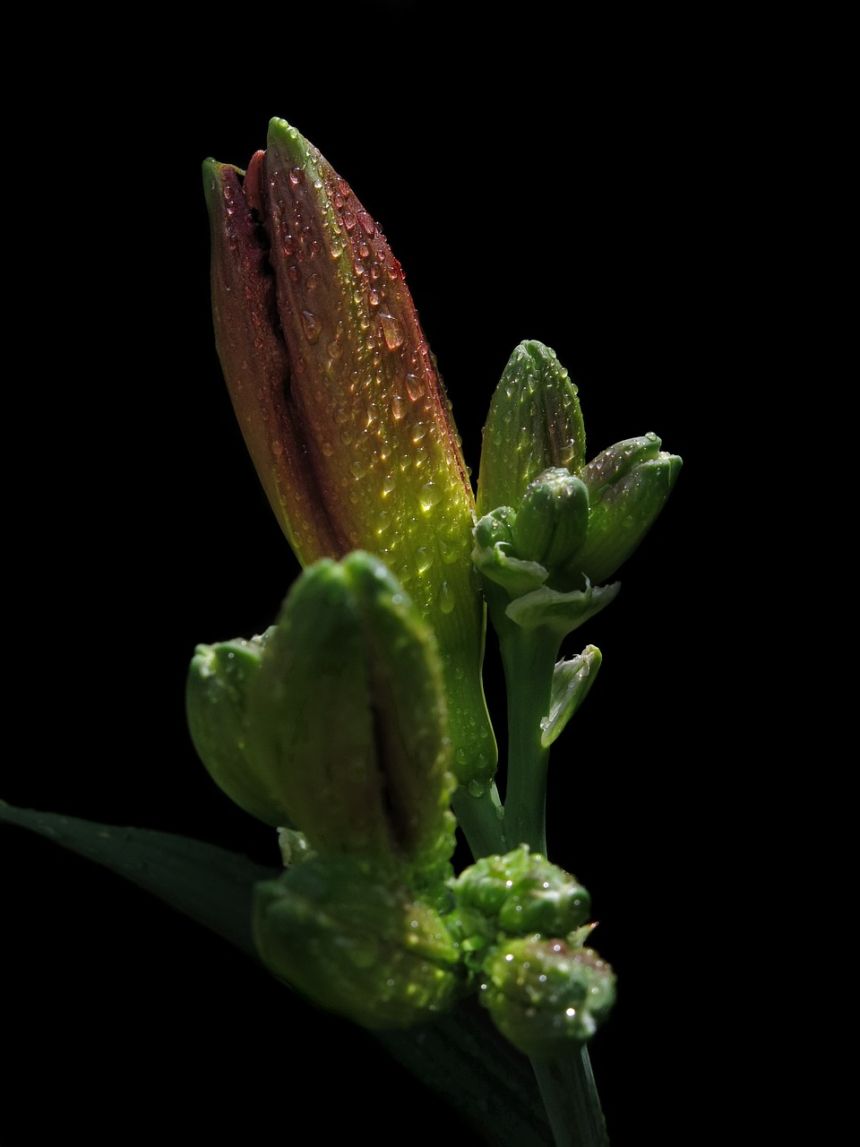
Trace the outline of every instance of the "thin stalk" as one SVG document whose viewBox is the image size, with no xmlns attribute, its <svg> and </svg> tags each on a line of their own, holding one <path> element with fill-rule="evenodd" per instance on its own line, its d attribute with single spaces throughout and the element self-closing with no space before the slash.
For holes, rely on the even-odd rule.
<svg viewBox="0 0 860 1147">
<path fill-rule="evenodd" d="M 609 1147 L 609 1142 L 586 1046 L 582 1046 L 562 1058 L 547 1062 L 531 1062 L 552 1129 L 556 1147 Z"/>
<path fill-rule="evenodd" d="M 544 629 L 524 630 L 509 623 L 500 634 L 500 647 L 506 679 L 508 711 L 508 773 L 505 800 L 506 835 L 510 848 L 523 843 L 546 856 L 545 808 L 549 751 L 541 745 L 541 720 L 549 711 L 553 673 L 559 641 L 557 636 Z"/>
<path fill-rule="evenodd" d="M 458 786 L 453 798 L 453 807 L 458 823 L 462 829 L 475 859 L 489 855 L 506 853 L 507 849 L 504 831 L 502 806 L 496 786 L 493 782 L 488 790 L 475 797 L 466 789 Z"/>
<path fill-rule="evenodd" d="M 497 615 L 495 618 L 506 679 L 508 710 L 508 778 L 505 799 L 505 834 L 509 848 L 524 843 L 546 856 L 546 792 L 549 751 L 541 745 L 541 719 L 548 714 L 554 668 L 559 646 L 558 638 L 546 629 L 524 630 Z M 553 1061 L 531 1061 L 557 1147 L 608 1147 L 606 1128 L 586 1046 L 581 1045 Z"/>
</svg>

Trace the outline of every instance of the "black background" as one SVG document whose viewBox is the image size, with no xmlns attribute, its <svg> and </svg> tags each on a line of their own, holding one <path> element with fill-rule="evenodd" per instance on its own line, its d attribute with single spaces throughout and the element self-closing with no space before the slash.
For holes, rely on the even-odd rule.
<svg viewBox="0 0 860 1147">
<path fill-rule="evenodd" d="M 20 717 L 25 747 L 6 767 L 2 796 L 14 803 L 189 834 L 274 862 L 274 840 L 220 796 L 197 761 L 184 728 L 183 677 L 195 643 L 259 631 L 271 620 L 298 568 L 270 515 L 235 425 L 213 347 L 208 298 L 208 232 L 198 165 L 206 154 L 243 164 L 264 141 L 268 116 L 284 115 L 316 143 L 380 222 L 403 266 L 449 391 L 468 460 L 477 473 L 481 428 L 492 389 L 514 344 L 528 336 L 552 345 L 579 385 L 591 450 L 652 429 L 687 463 L 663 517 L 623 572 L 620 599 L 574 638 L 599 644 L 605 660 L 596 689 L 553 753 L 549 818 L 551 854 L 589 887 L 600 926 L 594 942 L 620 973 L 618 1008 L 592 1051 L 614 1143 L 689 1142 L 692 1123 L 715 1099 L 709 1052 L 726 1004 L 711 960 L 722 841 L 738 827 L 726 818 L 723 771 L 715 769 L 724 717 L 710 684 L 723 656 L 713 617 L 714 534 L 721 524 L 712 454 L 724 444 L 719 399 L 737 322 L 734 197 L 748 170 L 729 66 L 696 30 L 679 55 L 656 26 L 599 34 L 520 23 L 492 27 L 429 24 L 419 4 L 321 10 L 316 20 L 261 20 L 251 33 L 236 15 L 191 43 L 167 28 L 139 28 L 133 44 L 80 59 L 43 111 L 25 122 L 27 166 L 38 204 L 21 223 L 39 269 L 32 295 L 44 320 L 29 352 L 37 383 L 26 431 L 38 481 L 18 475 L 33 501 L 20 512 L 21 606 L 33 717 Z M 323 1140 L 369 1134 L 380 1144 L 444 1132 L 449 1115 L 359 1032 L 298 1002 L 223 944 L 119 880 L 20 831 L 3 829 L 9 1042 L 14 1046 L 0 1144 L 38 1144 L 62 1128 L 100 1144 L 180 1134 L 258 1142 L 303 1112 Z M 487 690 L 501 731 L 504 698 L 491 646 Z"/>
</svg>

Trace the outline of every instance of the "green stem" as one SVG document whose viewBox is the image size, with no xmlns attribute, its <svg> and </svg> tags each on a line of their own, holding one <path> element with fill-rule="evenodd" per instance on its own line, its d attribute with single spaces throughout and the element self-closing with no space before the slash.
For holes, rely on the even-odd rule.
<svg viewBox="0 0 860 1147">
<path fill-rule="evenodd" d="M 508 772 L 505 799 L 505 827 L 509 847 L 527 844 L 534 850 L 546 855 L 545 815 L 547 771 L 549 751 L 541 745 L 541 720 L 549 711 L 553 673 L 559 642 L 558 636 L 544 629 L 525 630 L 508 622 L 498 634 L 507 687 L 508 713 Z"/>
<path fill-rule="evenodd" d="M 531 1062 L 553 1132 L 556 1147 L 610 1147 L 586 1046 L 582 1046 L 565 1057 L 548 1062 Z"/>
<path fill-rule="evenodd" d="M 493 619 L 498 634 L 506 681 L 508 705 L 508 776 L 504 807 L 506 837 L 509 848 L 523 842 L 546 856 L 546 791 L 549 751 L 541 745 L 541 719 L 549 713 L 553 673 L 559 646 L 559 637 L 546 629 L 523 630 L 495 609 Z M 605 1124 L 586 1046 L 573 1048 L 567 1055 L 548 1062 L 532 1062 L 557 1147 L 609 1147 Z"/>
<path fill-rule="evenodd" d="M 491 783 L 489 789 L 475 797 L 463 787 L 458 787 L 453 798 L 453 808 L 459 824 L 463 831 L 475 859 L 489 855 L 506 853 L 507 849 L 504 832 L 503 813 L 499 796 L 495 783 Z"/>
</svg>

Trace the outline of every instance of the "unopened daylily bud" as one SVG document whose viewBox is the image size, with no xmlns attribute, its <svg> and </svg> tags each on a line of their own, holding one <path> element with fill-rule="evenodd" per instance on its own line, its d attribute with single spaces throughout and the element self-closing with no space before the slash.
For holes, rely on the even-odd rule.
<svg viewBox="0 0 860 1147">
<path fill-rule="evenodd" d="M 477 507 L 479 515 L 484 515 L 497 507 L 505 505 L 518 509 L 527 486 L 541 473 L 551 467 L 563 467 L 575 472 L 585 462 L 585 433 L 576 387 L 553 351 L 538 341 L 527 340 L 515 348 L 493 397 L 484 433 L 478 484 Z"/>
<path fill-rule="evenodd" d="M 488 781 L 496 768 L 496 750 L 479 679 L 483 648 L 483 607 L 471 567 L 473 495 L 445 393 L 399 264 L 379 228 L 346 183 L 315 148 L 284 120 L 271 120 L 267 151 L 255 154 L 246 172 L 209 160 L 203 168 L 212 225 L 212 295 L 218 350 L 236 413 L 259 474 L 280 523 L 302 563 L 363 548 L 383 558 L 438 636 L 456 756 L 454 766 L 460 782 Z"/>
<path fill-rule="evenodd" d="M 586 922 L 590 911 L 590 896 L 575 878 L 537 853 L 531 852 L 526 844 L 505 854 L 485 857 L 465 869 L 452 886 L 459 911 L 475 913 L 487 921 L 493 933 L 502 932 L 509 936 L 539 933 L 546 935 L 566 935 Z"/>
<path fill-rule="evenodd" d="M 562 939 L 512 939 L 498 946 L 487 963 L 480 997 L 500 1031 L 518 1048 L 533 1058 L 551 1058 L 562 1054 L 567 1046 L 587 1041 L 606 1017 L 614 1001 L 615 977 L 609 965 L 590 949 L 571 946 Z"/>
<path fill-rule="evenodd" d="M 448 807 L 453 781 L 447 770 L 452 755 L 435 637 L 395 578 L 378 559 L 357 551 L 339 563 L 325 559 L 306 570 L 290 591 L 267 645 L 250 691 L 248 721 L 252 749 L 259 768 L 279 794 L 294 823 L 306 834 L 312 848 L 323 855 L 347 854 L 389 864 L 431 868 L 448 859 L 453 849 L 453 819 Z"/>
<path fill-rule="evenodd" d="M 585 539 L 589 515 L 588 491 L 582 481 L 563 468 L 550 468 L 539 475 L 526 488 L 513 525 L 513 538 L 515 554 L 521 559 L 537 561 L 551 571 L 569 563 L 580 549 Z"/>
<path fill-rule="evenodd" d="M 248 813 L 273 826 L 284 826 L 291 822 L 277 785 L 272 784 L 257 767 L 247 745 L 248 735 L 246 707 L 249 688 L 259 669 L 262 652 L 267 635 L 247 641 L 241 639 L 208 646 L 198 645 L 190 667 L 186 695 L 189 730 L 197 752 L 213 779 L 230 798 Z"/>
<path fill-rule="evenodd" d="M 486 578 L 505 589 L 511 597 L 526 593 L 542 585 L 548 577 L 548 569 L 536 561 L 523 560 L 514 554 L 513 531 L 516 515 L 510 507 L 500 507 L 480 519 L 474 528 L 475 546 L 472 553 L 472 559 L 479 572 Z"/>
<path fill-rule="evenodd" d="M 428 1020 L 451 1005 L 463 989 L 463 977 L 458 968 L 459 954 L 438 913 L 383 874 L 361 867 L 350 860 L 313 858 L 288 871 L 280 880 L 257 884 L 254 909 L 254 937 L 261 959 L 273 972 L 321 1006 L 345 1016 L 368 1028 L 398 1028 Z"/>
<path fill-rule="evenodd" d="M 681 457 L 660 451 L 661 441 L 654 433 L 620 442 L 595 457 L 579 474 L 589 493 L 591 506 L 586 540 L 574 563 L 592 582 L 600 582 L 612 575 L 639 545 L 662 509 L 678 476 L 682 463 Z"/>
</svg>

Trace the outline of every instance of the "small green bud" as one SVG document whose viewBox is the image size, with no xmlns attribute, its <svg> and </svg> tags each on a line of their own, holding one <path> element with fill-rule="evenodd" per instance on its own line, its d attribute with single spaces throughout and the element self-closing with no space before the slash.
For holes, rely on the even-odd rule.
<svg viewBox="0 0 860 1147">
<path fill-rule="evenodd" d="M 591 506 L 586 541 L 573 564 L 595 583 L 610 577 L 633 552 L 645 536 L 662 509 L 677 478 L 682 464 L 681 457 L 660 451 L 661 441 L 654 433 L 620 442 L 597 455 L 579 474 L 589 492 Z"/>
<path fill-rule="evenodd" d="M 510 596 L 518 596 L 541 586 L 547 580 L 548 570 L 536 561 L 525 561 L 513 555 L 513 533 L 517 514 L 509 507 L 499 507 L 479 520 L 474 530 L 475 544 L 472 554 L 472 560 L 479 572 L 486 578 L 505 589 Z"/>
<path fill-rule="evenodd" d="M 479 519 L 474 529 L 475 544 L 482 549 L 492 548 L 498 544 L 511 548 L 513 544 L 513 528 L 516 517 L 515 511 L 510 506 L 500 506 Z"/>
<path fill-rule="evenodd" d="M 590 949 L 573 947 L 559 939 L 514 939 L 500 945 L 487 962 L 480 997 L 500 1031 L 518 1048 L 533 1058 L 552 1058 L 564 1052 L 567 1046 L 588 1040 L 608 1014 L 615 997 L 615 977 L 609 965 Z"/>
<path fill-rule="evenodd" d="M 587 921 L 590 910 L 590 896 L 575 878 L 537 853 L 532 853 L 526 844 L 506 854 L 484 857 L 466 869 L 452 885 L 458 909 L 484 916 L 493 933 L 503 932 L 507 935 L 527 935 L 535 933 L 546 935 L 566 935 Z"/>
<path fill-rule="evenodd" d="M 396 579 L 378 559 L 359 551 L 338 563 L 326 559 L 308 568 L 291 590 L 264 653 L 248 699 L 252 750 L 313 849 L 323 855 L 345 854 L 383 862 L 433 868 L 449 858 L 454 846 L 453 817 L 447 809 L 453 782 L 447 770 L 451 754 L 441 673 L 434 636 Z"/>
<path fill-rule="evenodd" d="M 430 1018 L 449 1007 L 462 991 L 464 980 L 458 967 L 459 953 L 437 912 L 386 876 L 344 858 L 311 858 L 274 881 L 257 884 L 254 908 L 254 937 L 261 959 L 272 971 L 322 1007 L 345 1016 L 368 1028 L 403 1028 Z"/>
<path fill-rule="evenodd" d="M 552 468 L 545 471 L 529 484 L 515 518 L 512 531 L 515 552 L 518 558 L 539 562 L 550 571 L 569 563 L 584 542 L 588 525 L 589 507 L 588 490 L 581 480 L 565 469 Z"/>
<path fill-rule="evenodd" d="M 208 646 L 198 645 L 190 666 L 186 693 L 187 715 L 191 737 L 198 754 L 212 777 L 221 789 L 246 812 L 273 826 L 282 826 L 290 823 L 287 810 L 277 789 L 256 766 L 248 749 L 248 731 L 246 709 L 248 690 L 258 671 L 267 634 L 247 641 L 239 639 Z"/>
<path fill-rule="evenodd" d="M 477 495 L 477 512 L 480 517 L 498 506 L 511 506 L 518 509 L 527 485 L 549 467 L 564 467 L 576 472 L 585 462 L 585 433 L 576 387 L 552 350 L 538 341 L 526 340 L 515 348 L 492 399 L 484 434 Z"/>
</svg>

